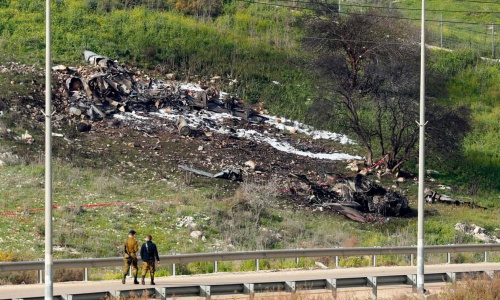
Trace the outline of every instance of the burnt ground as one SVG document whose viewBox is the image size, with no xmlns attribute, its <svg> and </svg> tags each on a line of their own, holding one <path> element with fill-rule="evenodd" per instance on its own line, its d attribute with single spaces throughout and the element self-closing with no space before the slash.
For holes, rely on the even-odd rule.
<svg viewBox="0 0 500 300">
<path fill-rule="evenodd" d="M 311 185 L 304 184 L 304 178 L 315 184 L 326 183 L 331 177 L 354 178 L 357 173 L 346 169 L 348 162 L 313 158 L 280 151 L 265 142 L 248 139 L 234 133 L 239 130 L 252 131 L 269 134 L 275 139 L 289 144 L 298 150 L 314 153 L 348 153 L 352 155 L 360 154 L 347 152 L 356 150 L 356 145 L 347 145 L 331 140 L 313 139 L 309 136 L 278 129 L 268 122 L 250 122 L 237 117 L 224 119 L 220 126 L 225 128 L 225 133 L 209 130 L 203 125 L 194 126 L 189 136 L 181 135 L 174 120 L 143 112 L 118 118 L 111 116 L 98 120 L 90 120 L 83 115 L 73 115 L 69 113 L 68 95 L 65 86 L 65 74 L 55 74 L 53 80 L 53 133 L 53 150 L 54 156 L 75 166 L 108 169 L 116 175 L 141 180 L 181 178 L 187 171 L 181 170 L 177 165 L 184 165 L 207 172 L 216 173 L 229 168 L 242 169 L 243 180 L 264 184 L 272 178 L 278 183 L 283 197 L 307 205 L 313 195 L 318 197 L 318 193 L 311 190 Z M 13 150 L 25 158 L 44 152 L 44 117 L 41 112 L 44 108 L 43 72 L 33 67 L 12 64 L 7 66 L 0 66 L 2 76 L 13 79 L 2 87 L 17 91 L 0 95 L 0 111 L 4 111 L 4 123 L 16 130 L 2 129 L 2 139 L 18 145 Z M 360 215 L 349 208 L 329 207 L 355 219 L 366 221 L 365 215 Z M 320 191 L 321 197 L 328 197 L 327 202 L 337 201 L 337 195 L 330 191 Z M 23 130 L 35 138 L 31 141 L 18 141 Z M 204 112 L 195 109 L 181 112 L 187 114 L 198 115 Z M 89 125 L 90 131 L 77 129 L 83 123 Z M 255 162 L 255 168 L 248 168 L 248 161 Z M 384 212 L 373 211 L 369 214 L 379 214 L 383 218 Z M 239 185 L 228 183 L 235 189 Z"/>
<path fill-rule="evenodd" d="M 202 132 L 196 132 L 191 136 L 187 137 L 179 135 L 172 121 L 157 119 L 158 125 L 155 129 L 148 119 L 147 131 L 136 121 L 128 121 L 107 120 L 92 122 L 92 128 L 90 132 L 76 133 L 70 137 L 53 137 L 56 144 L 55 151 L 60 158 L 67 159 L 79 166 L 89 166 L 99 168 L 113 166 L 117 173 L 126 174 L 132 162 L 136 170 L 142 169 L 147 170 L 143 176 L 147 179 L 148 174 L 156 173 L 168 178 L 171 174 L 179 175 L 185 172 L 178 168 L 179 164 L 205 171 L 215 173 L 228 168 L 236 168 L 247 169 L 244 175 L 244 180 L 250 180 L 256 182 L 265 182 L 272 177 L 283 183 L 287 182 L 290 173 L 303 174 L 312 180 L 323 181 L 327 173 L 337 173 L 345 170 L 346 162 L 315 159 L 296 155 L 280 151 L 265 143 L 248 140 L 231 135 L 213 133 L 212 137 L 206 137 Z M 309 137 L 296 138 L 290 136 L 286 138 L 299 147 L 304 145 L 304 149 L 334 150 L 335 142 L 325 142 L 321 145 L 310 145 L 311 141 Z M 256 166 L 254 171 L 248 170 L 244 163 L 251 160 L 255 162 Z M 264 125 L 246 124 L 250 127 L 261 127 Z"/>
<path fill-rule="evenodd" d="M 143 113 L 137 113 L 152 119 L 142 120 L 137 118 L 117 119 L 109 118 L 93 121 L 70 115 L 64 86 L 65 76 L 53 73 L 53 132 L 59 135 L 53 137 L 53 154 L 61 159 L 70 161 L 77 166 L 118 168 L 118 173 L 127 171 L 124 166 L 131 162 L 138 168 L 143 167 L 160 173 L 183 173 L 176 167 L 179 163 L 210 172 L 217 172 L 228 167 L 244 168 L 245 162 L 252 160 L 256 163 L 255 172 L 247 173 L 248 177 L 257 181 L 266 180 L 273 176 L 282 179 L 287 178 L 290 173 L 303 174 L 314 181 L 324 180 L 327 173 L 345 173 L 346 162 L 311 158 L 279 151 L 266 143 L 254 141 L 228 134 L 214 133 L 210 136 L 206 135 L 203 128 L 193 130 L 191 135 L 187 137 L 179 134 L 174 121 L 159 118 Z M 12 127 L 22 128 L 35 137 L 34 142 L 17 151 L 43 151 L 43 134 L 45 118 L 42 113 L 45 107 L 43 70 L 24 65 L 12 64 L 7 66 L 0 66 L 0 73 L 13 79 L 7 83 L 1 89 L 10 88 L 18 91 L 0 95 L 0 109 Z M 224 121 L 230 130 L 241 129 L 273 132 L 280 140 L 287 142 L 299 150 L 317 153 L 343 152 L 346 147 L 352 149 L 356 147 L 343 145 L 332 140 L 314 140 L 309 136 L 281 131 L 266 124 L 258 124 L 235 118 Z M 82 120 L 91 125 L 91 131 L 81 132 L 75 129 Z M 4 129 L 3 140 L 15 140 L 21 133 L 7 133 Z M 359 153 L 349 153 L 355 155 Z"/>
</svg>

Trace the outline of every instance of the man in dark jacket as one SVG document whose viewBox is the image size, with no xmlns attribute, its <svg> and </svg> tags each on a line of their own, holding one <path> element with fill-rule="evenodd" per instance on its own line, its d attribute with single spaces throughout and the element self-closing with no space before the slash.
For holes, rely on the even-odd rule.
<svg viewBox="0 0 500 300">
<path fill-rule="evenodd" d="M 150 271 L 151 285 L 155 285 L 154 281 L 155 265 L 155 260 L 159 265 L 160 261 L 156 245 L 152 241 L 152 236 L 148 234 L 146 237 L 146 242 L 142 245 L 140 253 L 143 261 L 142 274 L 142 284 L 145 285 L 145 278 L 147 271 Z"/>
</svg>

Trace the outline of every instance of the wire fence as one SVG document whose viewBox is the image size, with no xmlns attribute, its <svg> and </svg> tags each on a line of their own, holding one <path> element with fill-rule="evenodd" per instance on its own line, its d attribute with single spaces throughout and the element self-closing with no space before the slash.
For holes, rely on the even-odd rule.
<svg viewBox="0 0 500 300">
<path fill-rule="evenodd" d="M 500 42 L 497 32 L 500 26 L 480 24 L 465 24 L 455 23 L 449 24 L 441 23 L 429 24 L 430 33 L 427 37 L 426 43 L 433 46 L 444 48 L 452 50 L 459 49 L 469 49 L 474 50 L 482 56 L 494 59 L 499 57 L 498 49 Z"/>
<path fill-rule="evenodd" d="M 452 50 L 463 49 L 469 49 L 474 50 L 481 56 L 495 59 L 500 58 L 499 48 L 500 46 L 500 40 L 498 33 L 500 30 L 500 2 L 493 2 L 479 2 L 488 4 L 487 8 L 478 6 L 476 9 L 472 10 L 458 6 L 452 10 L 443 10 L 426 8 L 425 18 L 428 31 L 426 38 L 426 44 L 433 46 Z M 399 7 L 397 1 L 392 1 L 387 4 L 381 4 L 385 1 L 370 0 L 372 1 L 364 0 L 359 1 L 353 0 L 333 0 L 338 2 L 338 8 L 340 13 L 349 14 L 357 11 L 374 10 L 369 15 L 374 17 L 387 15 L 389 11 L 397 10 L 402 13 L 401 19 L 406 19 L 415 23 L 420 23 L 421 19 L 421 8 Z M 302 0 L 310 2 L 314 0 Z"/>
</svg>

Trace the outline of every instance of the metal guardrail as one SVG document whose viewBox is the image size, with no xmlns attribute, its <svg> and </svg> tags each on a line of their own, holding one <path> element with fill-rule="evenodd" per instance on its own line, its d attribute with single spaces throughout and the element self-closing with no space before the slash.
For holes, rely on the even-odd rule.
<svg viewBox="0 0 500 300">
<path fill-rule="evenodd" d="M 139 295 L 143 293 L 163 299 L 170 297 L 191 296 L 203 297 L 208 300 L 213 295 L 242 294 L 249 295 L 249 299 L 253 299 L 254 293 L 265 292 L 287 292 L 294 293 L 300 290 L 327 290 L 331 292 L 334 299 L 338 289 L 353 287 L 371 287 L 372 299 L 377 299 L 377 290 L 379 286 L 396 285 L 409 285 L 416 289 L 416 274 L 402 275 L 356 277 L 351 278 L 321 279 L 294 281 L 230 284 L 203 285 L 160 287 L 129 290 L 107 291 L 79 294 L 54 296 L 54 299 L 75 299 L 122 298 L 132 294 Z M 217 261 L 255 260 L 257 271 L 259 259 L 318 257 L 335 257 L 338 264 L 338 257 L 361 256 L 372 256 L 374 267 L 376 263 L 376 256 L 385 255 L 410 255 L 412 263 L 417 250 L 416 247 L 375 247 L 373 248 L 341 248 L 276 250 L 188 254 L 172 255 L 163 255 L 159 257 L 163 264 L 172 264 L 175 276 L 175 264 L 195 262 L 214 262 L 214 272 L 217 272 Z M 123 257 L 101 258 L 54 260 L 52 268 L 61 269 L 84 268 L 84 280 L 87 280 L 87 269 L 91 268 L 123 266 Z M 484 261 L 487 262 L 489 252 L 500 251 L 500 244 L 476 244 L 474 245 L 459 245 L 431 246 L 425 247 L 425 254 L 440 253 L 446 253 L 448 264 L 452 253 L 477 252 L 484 252 Z M 14 262 L 0 263 L 0 272 L 38 270 L 41 275 L 45 266 L 43 261 L 28 261 L 24 262 Z M 425 274 L 424 279 L 425 283 L 442 282 L 449 282 L 471 274 L 467 272 Z M 498 272 L 500 268 L 493 270 L 486 270 L 474 273 L 483 274 L 492 277 Z M 43 299 L 43 297 L 30 297 L 25 299 Z"/>
<path fill-rule="evenodd" d="M 92 292 L 81 294 L 55 295 L 53 299 L 63 300 L 90 299 L 105 299 L 109 298 L 122 299 L 134 296 L 147 296 L 162 300 L 173 299 L 180 297 L 200 297 L 210 300 L 212 296 L 219 295 L 248 295 L 248 299 L 254 299 L 255 293 L 265 293 L 286 292 L 292 294 L 305 291 L 322 291 L 331 293 L 332 299 L 336 299 L 338 290 L 350 288 L 368 287 L 371 291 L 373 300 L 377 300 L 378 288 L 382 286 L 400 285 L 405 286 L 411 286 L 413 291 L 416 292 L 416 274 L 409 275 L 374 276 L 360 277 L 304 280 L 298 281 L 287 281 L 267 282 L 222 284 L 204 285 L 188 285 L 165 287 L 155 287 L 109 291 Z M 425 283 L 435 283 L 452 282 L 472 274 L 466 271 L 464 272 L 456 272 L 425 274 L 424 279 Z M 477 275 L 483 275 L 494 279 L 495 271 L 483 271 L 479 272 L 473 272 Z M 15 300 L 43 300 L 43 296 L 34 296 L 36 297 L 12 298 Z"/>
<path fill-rule="evenodd" d="M 341 248 L 305 249 L 272 250 L 256 251 L 226 252 L 184 254 L 166 255 L 161 255 L 160 259 L 163 264 L 178 264 L 194 262 L 209 262 L 226 261 L 271 259 L 286 258 L 321 257 L 328 257 L 373 256 L 374 266 L 376 263 L 376 256 L 389 255 L 407 255 L 412 256 L 416 254 L 417 248 L 413 246 L 407 246 L 403 247 L 373 247 L 367 248 L 363 247 Z M 113 258 L 64 259 L 62 260 L 53 260 L 53 268 L 59 269 L 113 267 L 123 266 L 123 258 L 119 257 Z M 486 263 L 488 258 L 487 253 L 490 252 L 500 251 L 500 244 L 460 244 L 458 245 L 430 246 L 425 247 L 425 254 L 438 253 L 448 253 L 448 263 L 451 253 L 478 252 L 484 252 L 484 260 Z M 45 268 L 44 261 L 24 261 L 22 262 L 6 262 L 0 263 L 0 272 L 5 272 L 35 270 L 42 270 Z"/>
</svg>

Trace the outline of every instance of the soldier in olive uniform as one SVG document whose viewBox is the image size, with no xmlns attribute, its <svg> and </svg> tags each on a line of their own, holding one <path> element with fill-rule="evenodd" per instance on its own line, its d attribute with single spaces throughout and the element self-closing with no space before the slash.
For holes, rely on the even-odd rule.
<svg viewBox="0 0 500 300">
<path fill-rule="evenodd" d="M 136 253 L 139 249 L 137 241 L 135 240 L 135 236 L 136 232 L 132 229 L 129 233 L 129 237 L 124 241 L 124 268 L 123 275 L 122 284 L 125 284 L 127 273 L 132 265 L 134 280 L 134 284 L 139 284 L 137 279 L 138 273 L 138 261 Z"/>
</svg>

